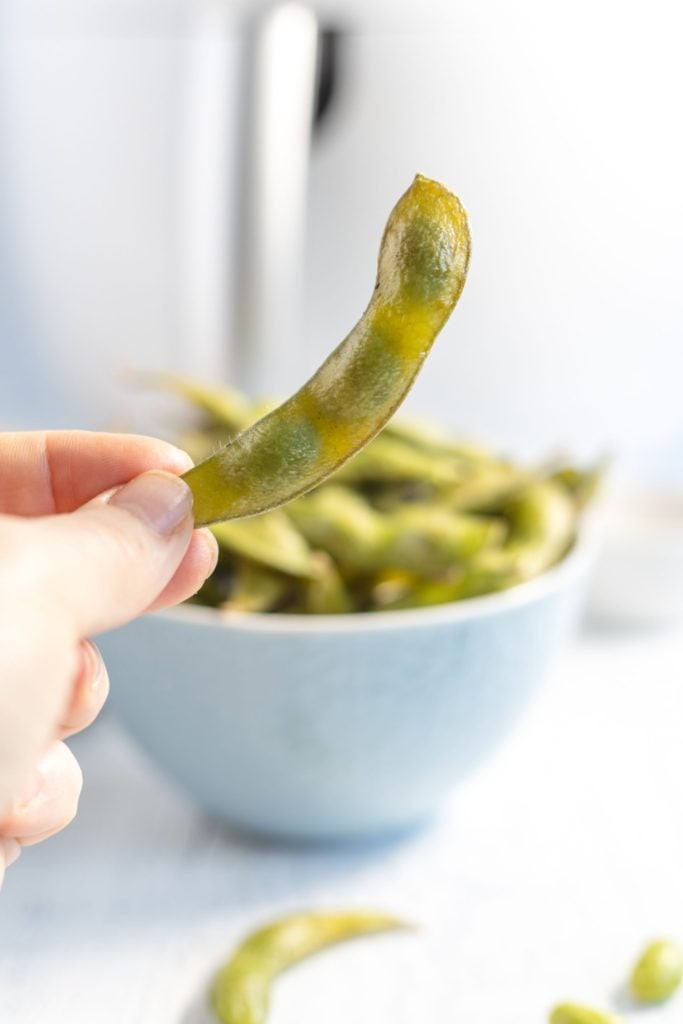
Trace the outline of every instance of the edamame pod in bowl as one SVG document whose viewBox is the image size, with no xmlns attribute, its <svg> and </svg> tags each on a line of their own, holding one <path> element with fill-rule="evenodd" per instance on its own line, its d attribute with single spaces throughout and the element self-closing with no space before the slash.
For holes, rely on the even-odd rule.
<svg viewBox="0 0 683 1024">
<path fill-rule="evenodd" d="M 229 443 L 184 475 L 194 495 L 195 520 L 198 526 L 254 515 L 279 506 L 318 485 L 365 445 L 382 429 L 407 394 L 435 339 L 456 304 L 465 282 L 470 254 L 470 238 L 466 214 L 458 198 L 439 183 L 419 175 L 391 212 L 381 243 L 376 284 L 367 309 L 355 327 L 304 386 L 294 396 L 236 436 Z"/>
</svg>

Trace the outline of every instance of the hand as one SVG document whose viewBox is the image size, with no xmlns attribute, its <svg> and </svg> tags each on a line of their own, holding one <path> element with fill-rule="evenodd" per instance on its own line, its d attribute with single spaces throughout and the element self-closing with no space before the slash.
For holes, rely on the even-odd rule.
<svg viewBox="0 0 683 1024">
<path fill-rule="evenodd" d="M 191 491 L 178 477 L 193 464 L 186 454 L 162 441 L 136 436 L 73 432 L 0 434 L 0 885 L 5 866 L 18 857 L 21 847 L 42 840 L 64 827 L 75 815 L 82 781 L 78 763 L 62 740 L 90 724 L 102 708 L 109 686 L 106 669 L 90 636 L 125 623 L 144 612 L 174 604 L 193 594 L 216 565 L 217 545 L 210 531 L 193 529 Z"/>
</svg>

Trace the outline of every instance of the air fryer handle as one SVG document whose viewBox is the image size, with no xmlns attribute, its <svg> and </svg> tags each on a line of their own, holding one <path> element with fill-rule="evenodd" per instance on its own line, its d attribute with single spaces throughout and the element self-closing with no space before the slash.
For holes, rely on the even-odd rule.
<svg viewBox="0 0 683 1024">
<path fill-rule="evenodd" d="M 259 15 L 248 35 L 244 68 L 246 101 L 241 135 L 243 154 L 238 186 L 239 218 L 234 329 L 231 336 L 234 375 L 238 383 L 252 393 L 278 391 L 287 383 L 287 369 L 292 363 L 292 347 L 300 344 L 307 183 L 316 89 L 319 34 L 315 12 L 298 0 L 287 0 Z"/>
</svg>

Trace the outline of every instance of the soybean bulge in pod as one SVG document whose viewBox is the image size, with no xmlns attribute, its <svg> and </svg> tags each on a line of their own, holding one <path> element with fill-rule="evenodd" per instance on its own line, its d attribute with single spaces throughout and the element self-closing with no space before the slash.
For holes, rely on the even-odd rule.
<svg viewBox="0 0 683 1024">
<path fill-rule="evenodd" d="M 272 984 L 283 971 L 327 947 L 352 938 L 407 927 L 404 923 L 390 916 L 369 912 L 343 912 L 329 913 L 312 912 L 293 915 L 272 923 L 256 931 L 243 942 L 215 978 L 211 993 L 211 1004 L 221 1024 L 263 1024 L 267 1018 Z"/>
<path fill-rule="evenodd" d="M 624 1024 L 623 1019 L 616 1015 L 598 1010 L 582 1005 L 570 1003 L 565 1003 L 557 1006 L 552 1010 L 549 1019 L 549 1024 Z"/>
<path fill-rule="evenodd" d="M 471 250 L 467 216 L 458 198 L 439 183 L 419 174 L 391 212 L 380 246 L 376 284 L 366 310 L 354 328 L 298 392 L 184 475 L 193 493 L 195 521 L 198 527 L 227 519 L 248 517 L 276 507 L 317 486 L 364 446 L 380 431 L 406 396 L 435 339 L 454 308 L 465 282 Z"/>
<path fill-rule="evenodd" d="M 679 986 L 683 977 L 683 949 L 673 941 L 659 940 L 649 944 L 642 952 L 631 973 L 630 986 L 633 998 L 642 1003 L 654 1003 L 661 1002 L 669 998 Z"/>
</svg>

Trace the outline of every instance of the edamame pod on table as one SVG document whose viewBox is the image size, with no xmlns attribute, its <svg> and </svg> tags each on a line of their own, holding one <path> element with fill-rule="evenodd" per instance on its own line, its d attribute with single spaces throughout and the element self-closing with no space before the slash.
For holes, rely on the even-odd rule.
<svg viewBox="0 0 683 1024">
<path fill-rule="evenodd" d="M 184 475 L 194 495 L 195 522 L 199 526 L 225 519 L 252 516 L 282 504 L 320 484 L 379 432 L 406 396 L 435 339 L 454 308 L 465 282 L 470 254 L 470 240 L 466 214 L 458 199 L 439 183 L 419 175 L 391 212 L 381 243 L 376 284 L 369 305 L 357 325 L 304 386 L 293 397 L 241 433 L 226 446 Z"/>
<path fill-rule="evenodd" d="M 631 973 L 630 986 L 633 997 L 640 1003 L 657 1003 L 668 999 L 677 989 L 683 979 L 683 949 L 674 942 L 667 940 L 659 940 L 648 945 L 641 954 Z"/>
<path fill-rule="evenodd" d="M 549 1017 L 549 1024 L 624 1024 L 623 1019 L 616 1015 L 577 1004 L 564 1003 L 555 1007 Z"/>
<path fill-rule="evenodd" d="M 267 1015 L 272 984 L 280 973 L 311 955 L 332 945 L 355 937 L 407 927 L 404 923 L 392 917 L 373 913 L 351 912 L 332 913 L 304 913 L 291 916 L 260 929 L 245 940 L 215 978 L 211 993 L 212 1006 L 222 1024 L 263 1024 Z"/>
</svg>

